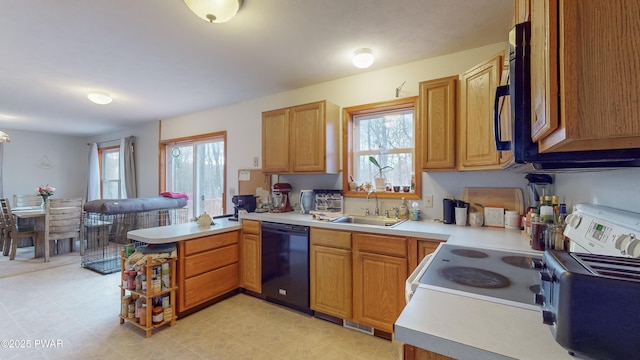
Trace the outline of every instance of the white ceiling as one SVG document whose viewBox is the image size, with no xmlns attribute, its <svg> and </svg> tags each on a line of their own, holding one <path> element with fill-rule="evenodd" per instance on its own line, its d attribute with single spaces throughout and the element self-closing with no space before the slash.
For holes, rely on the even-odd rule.
<svg viewBox="0 0 640 360">
<path fill-rule="evenodd" d="M 506 40 L 513 0 L 246 0 L 236 17 L 224 24 L 210 24 L 194 15 L 181 0 L 126 0 L 84 1 L 0 0 L 0 128 L 59 133 L 83 136 L 111 132 L 143 122 L 158 120 L 222 106 L 378 69 L 407 63 Z M 360 47 L 371 47 L 376 57 L 373 67 L 364 70 L 355 68 L 350 62 L 351 52 Z M 114 99 L 112 104 L 103 106 L 90 103 L 85 95 L 92 90 L 109 93 Z"/>
</svg>

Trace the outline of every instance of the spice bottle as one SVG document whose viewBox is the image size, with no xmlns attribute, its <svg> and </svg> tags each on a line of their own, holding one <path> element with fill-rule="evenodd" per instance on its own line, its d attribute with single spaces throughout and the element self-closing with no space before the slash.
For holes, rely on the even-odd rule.
<svg viewBox="0 0 640 360">
<path fill-rule="evenodd" d="M 143 275 L 141 271 L 138 271 L 136 276 L 135 279 L 135 289 L 136 291 L 140 291 L 142 288 L 142 275 Z"/>
<path fill-rule="evenodd" d="M 141 289 L 142 293 L 146 294 L 147 292 L 147 281 L 145 272 L 142 272 L 141 281 Z"/>
<path fill-rule="evenodd" d="M 140 313 L 139 322 L 141 326 L 147 326 L 147 313 L 146 315 L 147 308 L 147 304 L 143 302 Z"/>
<path fill-rule="evenodd" d="M 135 270 L 131 270 L 127 272 L 129 273 L 128 274 L 127 289 L 132 290 L 136 288 L 135 281 L 136 272 Z"/>
<path fill-rule="evenodd" d="M 159 306 L 157 306 L 153 308 L 152 313 L 152 323 L 155 324 L 159 324 L 163 322 L 163 308 Z"/>
</svg>

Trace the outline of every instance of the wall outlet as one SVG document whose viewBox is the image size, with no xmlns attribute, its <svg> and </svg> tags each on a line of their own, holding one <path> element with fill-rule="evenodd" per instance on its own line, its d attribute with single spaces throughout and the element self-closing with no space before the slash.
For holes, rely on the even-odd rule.
<svg viewBox="0 0 640 360">
<path fill-rule="evenodd" d="M 230 195 L 236 195 L 236 188 L 232 187 L 228 189 L 230 190 L 229 191 Z"/>
<path fill-rule="evenodd" d="M 433 207 L 433 195 L 427 194 L 429 195 L 424 195 L 424 206 L 425 208 L 429 208 Z"/>
<path fill-rule="evenodd" d="M 258 163 L 259 159 L 258 157 L 254 157 L 253 160 L 253 165 L 254 167 L 258 167 Z"/>
</svg>

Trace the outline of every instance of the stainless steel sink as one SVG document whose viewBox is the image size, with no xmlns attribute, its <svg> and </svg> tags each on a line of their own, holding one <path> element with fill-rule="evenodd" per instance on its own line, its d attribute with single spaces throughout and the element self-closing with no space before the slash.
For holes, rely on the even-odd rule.
<svg viewBox="0 0 640 360">
<path fill-rule="evenodd" d="M 386 227 L 392 227 L 397 225 L 407 220 L 401 219 L 390 218 L 379 216 L 372 216 L 350 215 L 346 215 L 333 220 L 330 222 L 337 223 L 345 223 L 358 224 L 379 226 Z"/>
</svg>

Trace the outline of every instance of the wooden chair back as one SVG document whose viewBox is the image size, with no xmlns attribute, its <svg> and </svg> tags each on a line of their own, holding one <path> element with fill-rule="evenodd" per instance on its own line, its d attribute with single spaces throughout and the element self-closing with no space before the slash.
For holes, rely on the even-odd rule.
<svg viewBox="0 0 640 360">
<path fill-rule="evenodd" d="M 83 200 L 82 198 L 69 198 L 65 199 L 51 198 L 46 201 L 45 212 L 44 243 L 44 252 L 45 262 L 49 261 L 50 253 L 49 247 L 50 241 L 55 240 L 71 239 L 71 245 L 72 251 L 74 246 L 76 238 L 81 238 L 81 223 Z"/>
<path fill-rule="evenodd" d="M 42 204 L 42 196 L 35 194 L 17 194 L 13 196 L 13 207 L 39 206 Z"/>
<path fill-rule="evenodd" d="M 30 229 L 25 231 L 19 228 L 11 211 L 8 199 L 0 199 L 0 204 L 2 211 L 2 215 L 0 216 L 2 224 L 3 246 L 3 255 L 10 255 L 10 260 L 15 259 L 18 241 L 22 238 L 31 237 L 35 236 L 33 229 Z"/>
</svg>

